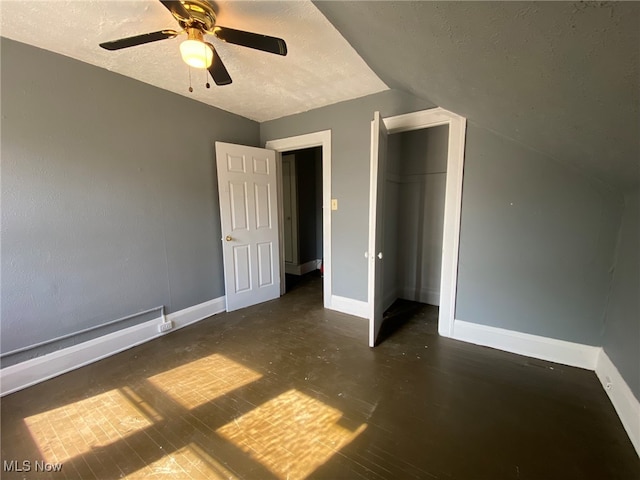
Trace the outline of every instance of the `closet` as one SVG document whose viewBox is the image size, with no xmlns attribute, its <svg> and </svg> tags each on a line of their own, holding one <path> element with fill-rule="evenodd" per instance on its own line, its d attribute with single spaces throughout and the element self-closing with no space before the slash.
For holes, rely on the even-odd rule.
<svg viewBox="0 0 640 480">
<path fill-rule="evenodd" d="M 439 306 L 442 257 L 445 192 L 449 127 L 444 125 L 388 135 L 388 139 L 384 227 L 385 235 L 384 242 L 387 259 L 384 271 L 384 302 L 385 310 L 398 298 Z"/>
</svg>

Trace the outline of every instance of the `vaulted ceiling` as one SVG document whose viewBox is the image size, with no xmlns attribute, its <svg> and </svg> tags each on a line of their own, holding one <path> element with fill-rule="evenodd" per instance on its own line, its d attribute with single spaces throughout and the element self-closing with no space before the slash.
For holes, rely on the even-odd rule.
<svg viewBox="0 0 640 480">
<path fill-rule="evenodd" d="M 0 1 L 3 36 L 60 53 L 175 92 L 258 121 L 268 120 L 393 88 L 402 89 L 468 118 L 471 122 L 533 148 L 560 162 L 578 167 L 591 176 L 616 187 L 633 188 L 640 183 L 640 69 L 640 2 L 448 2 L 314 1 L 217 1 L 218 24 L 286 38 L 290 54 L 285 58 L 219 42 L 215 44 L 234 81 L 232 85 L 205 90 L 203 71 L 192 75 L 194 93 L 188 93 L 189 73 L 178 53 L 179 38 L 113 52 L 99 49 L 98 42 L 177 26 L 172 16 L 157 0 L 117 1 L 94 0 L 14 1 Z"/>
<path fill-rule="evenodd" d="M 611 185 L 626 188 L 637 187 L 640 179 L 640 121 L 639 106 L 640 84 L 640 3 L 634 2 L 350 2 L 314 2 L 387 85 L 407 91 L 466 117 L 473 122 L 531 147 L 558 161 L 576 166 Z"/>
<path fill-rule="evenodd" d="M 156 42 L 115 51 L 108 51 L 99 47 L 99 43 L 140 34 L 168 29 L 181 30 L 178 24 L 168 9 L 158 0 L 57 0 L 53 1 L 12 0 L 0 2 L 2 36 L 80 60 L 258 121 L 264 121 L 316 108 L 388 89 L 323 15 L 308 1 L 214 1 L 218 25 L 285 38 L 289 53 L 284 57 L 225 43 L 210 35 L 206 39 L 213 43 L 233 80 L 232 84 L 218 87 L 211 82 L 211 89 L 206 89 L 205 84 L 209 79 L 207 71 L 188 68 L 180 57 L 179 46 L 186 36 Z M 190 80 L 193 86 L 193 93 L 188 92 Z"/>
</svg>

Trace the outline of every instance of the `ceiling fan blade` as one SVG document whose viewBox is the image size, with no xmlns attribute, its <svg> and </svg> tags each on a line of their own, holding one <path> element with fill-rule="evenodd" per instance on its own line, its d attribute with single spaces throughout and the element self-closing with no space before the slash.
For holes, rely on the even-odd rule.
<svg viewBox="0 0 640 480">
<path fill-rule="evenodd" d="M 144 44 L 166 39 L 173 38 L 180 33 L 173 30 L 163 30 L 155 32 L 129 37 L 107 42 L 101 43 L 100 47 L 112 51 Z"/>
<path fill-rule="evenodd" d="M 230 43 L 284 56 L 287 55 L 287 47 L 285 41 L 279 38 L 223 27 L 215 26 L 214 34 L 221 40 Z"/>
<path fill-rule="evenodd" d="M 231 84 L 232 80 L 227 70 L 217 52 L 214 48 L 212 44 L 208 43 L 206 44 L 212 49 L 213 53 L 213 61 L 211 65 L 208 70 L 215 83 L 220 86 L 225 85 Z"/>
<path fill-rule="evenodd" d="M 187 20 L 191 19 L 191 15 L 181 2 L 176 0 L 159 0 L 172 14 L 178 21 L 183 20 Z"/>
</svg>

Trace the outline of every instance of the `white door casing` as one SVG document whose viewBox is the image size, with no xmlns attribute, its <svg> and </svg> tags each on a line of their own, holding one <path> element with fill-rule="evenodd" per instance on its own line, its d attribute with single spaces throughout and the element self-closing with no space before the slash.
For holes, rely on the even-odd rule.
<svg viewBox="0 0 640 480">
<path fill-rule="evenodd" d="M 227 311 L 232 311 L 279 297 L 280 293 L 280 254 L 278 241 L 277 188 L 275 152 L 271 150 L 219 142 L 215 142 L 220 209 L 223 257 Z"/>
<path fill-rule="evenodd" d="M 384 311 L 383 306 L 384 251 L 384 214 L 385 180 L 387 149 L 387 131 L 379 112 L 375 111 L 374 119 L 371 123 L 371 161 L 370 184 L 370 201 L 369 218 L 371 234 L 369 238 L 368 255 L 369 267 L 368 290 L 369 318 L 369 346 L 374 347 L 382 324 Z"/>
<path fill-rule="evenodd" d="M 326 130 L 290 137 L 266 141 L 265 147 L 277 151 L 277 159 L 281 162 L 282 154 L 293 151 L 312 147 L 321 146 L 322 150 L 323 218 L 323 256 L 322 260 L 324 272 L 323 281 L 323 300 L 324 308 L 332 309 L 336 300 L 332 292 L 332 260 L 331 207 L 331 160 L 332 156 L 331 141 L 331 130 Z M 284 271 L 284 242 L 281 241 L 281 267 Z M 284 277 L 281 277 L 281 293 L 285 294 L 285 284 Z M 280 181 L 278 196 L 282 199 L 282 185 Z M 283 210 L 280 202 L 279 213 L 282 219 Z M 285 235 L 282 231 L 280 239 Z"/>
<path fill-rule="evenodd" d="M 449 125 L 449 132 L 447 162 L 447 172 L 445 192 L 445 206 L 443 232 L 440 303 L 439 308 L 438 331 L 441 336 L 454 337 L 455 317 L 455 311 L 459 249 L 465 145 L 466 141 L 466 118 L 449 111 L 438 107 L 432 109 L 394 116 L 382 119 L 389 135 L 391 134 L 445 125 Z M 370 271 L 369 280 L 369 309 L 375 301 L 375 290 L 372 286 L 373 278 Z M 376 235 L 376 225 L 370 221 L 369 230 L 369 244 Z M 376 134 L 372 131 L 372 151 Z M 378 160 L 372 155 L 371 162 Z M 370 199 L 374 196 L 370 192 Z"/>
</svg>

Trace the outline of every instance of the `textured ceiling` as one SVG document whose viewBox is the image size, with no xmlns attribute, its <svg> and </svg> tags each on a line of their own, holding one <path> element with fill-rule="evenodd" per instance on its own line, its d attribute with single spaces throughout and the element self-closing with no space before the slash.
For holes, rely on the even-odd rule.
<svg viewBox="0 0 640 480">
<path fill-rule="evenodd" d="M 235 83 L 206 90 L 203 72 L 193 70 L 194 93 L 188 93 L 189 73 L 178 53 L 179 38 L 109 53 L 99 48 L 97 43 L 121 37 L 178 26 L 171 15 L 157 0 L 119 1 L 28 1 L 4 0 L 0 1 L 1 35 L 70 56 L 261 122 L 384 90 L 387 85 L 404 90 L 464 116 L 474 123 L 514 139 L 561 162 L 573 165 L 610 184 L 624 188 L 637 187 L 640 182 L 640 67 L 640 2 L 425 2 L 333 1 L 329 2 L 287 1 L 217 1 L 220 25 L 284 37 L 290 54 L 283 58 L 213 40 Z"/>
<path fill-rule="evenodd" d="M 205 89 L 206 71 L 192 69 L 193 93 L 188 93 L 189 69 L 181 60 L 178 47 L 184 36 L 109 53 L 97 46 L 101 42 L 169 28 L 179 30 L 179 26 L 167 9 L 157 0 L 118 1 L 74 0 L 25 1 L 5 0 L 0 2 L 1 26 L 0 32 L 2 36 L 78 59 L 258 121 L 265 121 L 385 90 L 386 86 L 371 70 L 331 24 L 310 1 L 216 1 L 219 25 L 285 38 L 289 55 L 283 57 L 224 43 L 211 36 L 206 37 L 215 45 L 233 80 L 232 85 L 217 87 L 212 81 L 210 90 Z"/>
<path fill-rule="evenodd" d="M 555 159 L 584 169 L 591 176 L 622 188 L 638 187 L 640 177 L 640 118 L 639 111 L 640 3 L 630 2 L 342 2 L 314 2 L 378 75 L 391 87 L 405 90 L 466 117 L 477 124 L 527 145 Z"/>
</svg>

